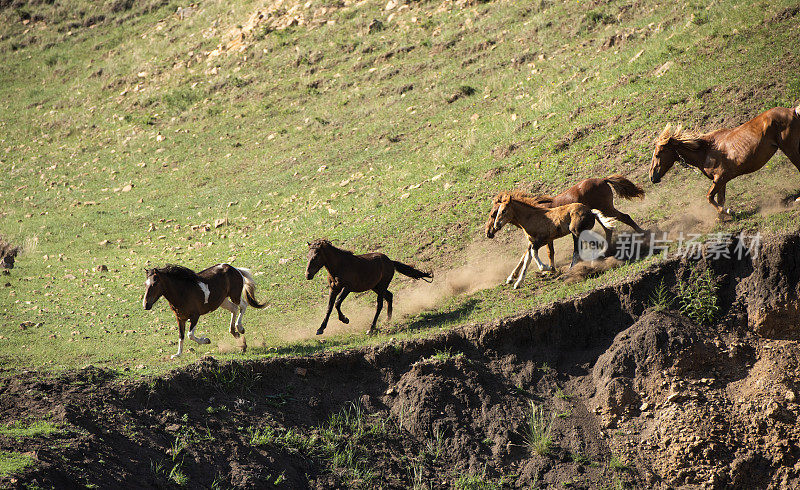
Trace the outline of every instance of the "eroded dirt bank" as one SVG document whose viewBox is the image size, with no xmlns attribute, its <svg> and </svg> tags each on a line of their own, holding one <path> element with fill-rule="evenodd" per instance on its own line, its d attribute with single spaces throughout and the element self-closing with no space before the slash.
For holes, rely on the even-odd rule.
<svg viewBox="0 0 800 490">
<path fill-rule="evenodd" d="M 220 364 L 210 358 L 165 377 L 139 382 L 115 380 L 110 372 L 90 368 L 56 377 L 41 377 L 30 373 L 0 381 L 0 410 L 3 422 L 46 417 L 63 425 L 61 431 L 50 436 L 16 439 L 0 435 L 0 449 L 27 453 L 36 462 L 23 473 L 0 480 L 3 485 L 21 488 L 32 484 L 60 487 L 94 485 L 100 488 L 142 486 L 333 488 L 339 487 L 442 488 L 479 481 L 505 487 L 570 485 L 576 488 L 630 487 L 797 488 L 800 484 L 800 431 L 798 427 L 800 376 L 800 236 L 782 236 L 767 241 L 755 261 L 728 259 L 699 262 L 718 276 L 720 311 L 713 325 L 699 325 L 676 311 L 650 309 L 652 292 L 663 282 L 667 289 L 688 278 L 692 265 L 673 258 L 627 281 L 492 324 L 464 326 L 430 338 L 309 357 Z M 532 452 L 526 442 L 526 418 L 531 412 L 531 402 L 544 408 L 545 419 L 552 423 L 552 445 L 543 455 Z"/>
</svg>

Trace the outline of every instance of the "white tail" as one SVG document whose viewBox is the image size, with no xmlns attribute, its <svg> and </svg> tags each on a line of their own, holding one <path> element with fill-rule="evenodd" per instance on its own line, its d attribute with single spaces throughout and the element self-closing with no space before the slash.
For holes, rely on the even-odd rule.
<svg viewBox="0 0 800 490">
<path fill-rule="evenodd" d="M 598 219 L 605 228 L 615 228 L 615 224 L 619 221 L 615 218 L 607 217 L 603 213 L 596 209 L 591 209 L 592 212 Z"/>
<path fill-rule="evenodd" d="M 244 299 L 247 303 L 256 308 L 263 308 L 267 303 L 260 304 L 256 301 L 255 296 L 256 285 L 253 277 L 249 269 L 243 268 L 235 268 L 239 271 L 243 278 L 243 287 L 242 292 L 244 296 Z"/>
</svg>

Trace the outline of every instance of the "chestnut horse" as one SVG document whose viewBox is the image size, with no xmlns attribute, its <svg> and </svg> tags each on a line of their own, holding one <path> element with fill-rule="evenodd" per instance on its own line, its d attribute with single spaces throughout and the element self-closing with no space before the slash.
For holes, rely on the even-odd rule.
<svg viewBox="0 0 800 490">
<path fill-rule="evenodd" d="M 539 207 L 537 198 L 521 191 L 499 193 L 493 200 L 493 206 L 485 227 L 486 236 L 491 239 L 505 224 L 510 223 L 520 228 L 525 232 L 529 242 L 529 246 L 516 267 L 506 281 L 508 285 L 516 279 L 513 287 L 517 290 L 524 278 L 531 259 L 535 260 L 540 270 L 554 270 L 554 252 L 553 241 L 558 238 L 572 234 L 574 247 L 570 269 L 579 259 L 579 236 L 581 232 L 592 229 L 595 223 L 597 213 L 581 203 L 574 203 L 552 208 Z M 546 267 L 538 257 L 538 249 L 547 244 L 550 266 Z M 606 229 L 605 217 L 598 216 L 602 226 Z"/>
<path fill-rule="evenodd" d="M 697 168 L 713 182 L 707 196 L 708 202 L 717 210 L 719 217 L 730 214 L 730 209 L 724 208 L 726 184 L 735 177 L 754 172 L 762 168 L 779 148 L 800 171 L 800 107 L 795 108 L 774 108 L 766 111 L 755 118 L 735 128 L 724 128 L 700 135 L 668 124 L 655 141 L 655 147 L 650 168 L 650 180 L 657 184 L 677 160 Z"/>
<path fill-rule="evenodd" d="M 613 220 L 618 220 L 633 228 L 636 232 L 643 233 L 643 229 L 636 224 L 629 215 L 620 211 L 614 207 L 614 190 L 622 199 L 631 199 L 644 196 L 644 190 L 621 175 L 615 174 L 605 178 L 591 178 L 583 180 L 556 196 L 544 195 L 536 196 L 537 205 L 551 208 L 573 203 L 580 203 L 598 212 L 603 216 L 610 219 L 605 222 L 613 224 Z M 606 242 L 610 244 L 612 231 L 610 226 L 605 229 L 606 235 Z"/>
<path fill-rule="evenodd" d="M 210 344 L 209 338 L 195 337 L 195 328 L 200 316 L 211 312 L 221 307 L 231 312 L 230 333 L 236 338 L 245 332 L 242 321 L 247 305 L 262 309 L 266 304 L 259 304 L 254 296 L 256 287 L 253 278 L 248 269 L 236 268 L 228 264 L 218 264 L 197 273 L 186 267 L 169 264 L 165 267 L 145 270 L 146 278 L 143 304 L 144 310 L 150 310 L 155 302 L 163 295 L 168 301 L 177 318 L 179 329 L 178 352 L 172 358 L 180 356 L 183 352 L 183 345 L 186 320 L 190 322 L 189 338 L 199 344 Z"/>
<path fill-rule="evenodd" d="M 328 280 L 330 289 L 328 308 L 324 319 L 316 334 L 321 335 L 326 327 L 335 302 L 339 320 L 346 324 L 350 321 L 341 311 L 341 304 L 349 293 L 371 290 L 377 294 L 377 308 L 369 332 L 373 334 L 385 298 L 387 305 L 387 316 L 391 321 L 393 294 L 387 290 L 395 271 L 414 279 L 434 278 L 432 274 L 420 271 L 408 265 L 390 259 L 382 253 L 371 253 L 356 255 L 351 252 L 337 248 L 329 240 L 319 239 L 307 244 L 309 248 L 306 278 L 310 281 L 322 267 L 326 268 L 329 274 Z"/>
</svg>

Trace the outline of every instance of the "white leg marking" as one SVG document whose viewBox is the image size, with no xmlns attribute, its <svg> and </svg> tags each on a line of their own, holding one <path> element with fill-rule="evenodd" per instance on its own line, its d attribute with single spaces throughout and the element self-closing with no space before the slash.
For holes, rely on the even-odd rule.
<svg viewBox="0 0 800 490">
<path fill-rule="evenodd" d="M 533 259 L 535 260 L 536 264 L 540 271 L 544 271 L 546 267 L 539 257 L 538 254 L 538 250 L 533 249 Z"/>
<path fill-rule="evenodd" d="M 210 290 L 207 284 L 204 283 L 200 281 L 198 281 L 198 285 L 204 294 L 205 298 L 204 303 L 208 303 L 210 294 Z"/>
<path fill-rule="evenodd" d="M 529 248 L 528 252 L 525 254 L 525 258 L 522 269 L 519 274 L 517 280 L 514 284 L 513 288 L 517 290 L 524 279 L 526 274 L 533 252 L 532 248 Z"/>
<path fill-rule="evenodd" d="M 207 338 L 201 337 L 195 337 L 195 331 L 193 327 L 189 332 L 188 337 L 192 340 L 199 344 L 209 344 L 210 342 L 211 341 Z"/>
<path fill-rule="evenodd" d="M 512 284 L 517 277 L 521 269 L 526 256 L 528 252 L 526 251 L 521 257 L 518 263 L 512 272 L 508 277 L 505 284 Z"/>
<path fill-rule="evenodd" d="M 247 307 L 247 303 L 243 298 L 239 306 L 239 308 L 240 312 L 237 321 L 237 328 L 240 333 L 244 333 L 244 329 L 242 321 L 243 321 L 243 317 Z"/>
<path fill-rule="evenodd" d="M 178 352 L 170 357 L 173 358 L 173 359 L 182 355 L 183 351 L 183 339 L 179 339 L 178 346 Z"/>
</svg>

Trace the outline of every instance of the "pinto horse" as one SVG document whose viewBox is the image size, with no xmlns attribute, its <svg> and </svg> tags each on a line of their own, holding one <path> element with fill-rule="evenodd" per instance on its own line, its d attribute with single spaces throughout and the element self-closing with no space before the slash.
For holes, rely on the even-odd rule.
<svg viewBox="0 0 800 490">
<path fill-rule="evenodd" d="M 368 333 L 372 334 L 375 330 L 378 317 L 385 298 L 387 305 L 387 316 L 391 321 L 393 294 L 387 289 L 396 271 L 414 279 L 432 279 L 433 275 L 397 261 L 392 260 L 382 253 L 371 253 L 356 255 L 351 252 L 337 248 L 329 240 L 319 239 L 307 244 L 309 248 L 306 278 L 310 281 L 322 267 L 326 268 L 329 274 L 328 280 L 330 289 L 329 301 L 326 315 L 316 334 L 321 336 L 326 328 L 330 315 L 335 304 L 339 320 L 348 325 L 349 319 L 341 312 L 341 304 L 349 293 L 371 290 L 377 294 L 377 305 L 376 312 Z"/>
<path fill-rule="evenodd" d="M 266 305 L 258 303 L 254 296 L 256 287 L 253 278 L 248 269 L 236 268 L 228 264 L 218 264 L 198 273 L 186 267 L 169 264 L 165 267 L 145 270 L 146 278 L 143 304 L 144 310 L 150 310 L 155 302 L 163 295 L 168 301 L 177 318 L 179 329 L 178 352 L 172 358 L 180 356 L 183 352 L 183 345 L 186 320 L 190 322 L 189 338 L 199 344 L 210 344 L 210 339 L 201 337 L 195 337 L 195 328 L 200 316 L 211 312 L 221 307 L 231 312 L 230 333 L 236 338 L 245 332 L 242 321 L 247 305 L 262 309 Z"/>
<path fill-rule="evenodd" d="M 621 175 L 615 174 L 605 178 L 591 178 L 583 180 L 556 196 L 544 195 L 539 195 L 535 197 L 538 206 L 553 208 L 573 203 L 581 203 L 608 219 L 606 223 L 612 223 L 614 219 L 620 221 L 631 227 L 637 232 L 644 233 L 643 229 L 638 226 L 629 215 L 620 211 L 614 207 L 614 190 L 622 199 L 631 199 L 644 196 L 644 190 Z M 610 226 L 605 229 L 606 235 L 606 242 L 610 244 L 612 231 Z"/>
<path fill-rule="evenodd" d="M 782 150 L 794 166 L 800 170 L 800 107 L 792 109 L 778 107 L 766 111 L 755 118 L 735 128 L 724 128 L 700 135 L 668 124 L 655 141 L 655 147 L 649 172 L 651 181 L 657 184 L 677 160 L 697 168 L 713 182 L 706 199 L 717 211 L 720 218 L 730 214 L 730 209 L 724 209 L 726 184 L 735 177 L 754 172 L 762 168 L 778 149 Z"/>
<path fill-rule="evenodd" d="M 572 233 L 574 246 L 570 269 L 579 259 L 579 236 L 581 232 L 592 229 L 597 218 L 606 231 L 608 219 L 581 203 L 573 203 L 551 208 L 540 207 L 538 198 L 521 191 L 499 193 L 493 200 L 493 206 L 485 227 L 486 236 L 491 239 L 505 224 L 510 223 L 522 229 L 525 233 L 529 242 L 528 248 L 507 280 L 507 284 L 514 282 L 514 289 L 518 288 L 524 278 L 531 259 L 535 260 L 540 270 L 554 270 L 554 253 L 553 240 Z M 538 257 L 538 249 L 547 244 L 550 266 L 546 267 Z"/>
</svg>

